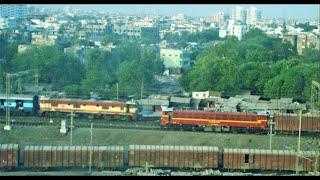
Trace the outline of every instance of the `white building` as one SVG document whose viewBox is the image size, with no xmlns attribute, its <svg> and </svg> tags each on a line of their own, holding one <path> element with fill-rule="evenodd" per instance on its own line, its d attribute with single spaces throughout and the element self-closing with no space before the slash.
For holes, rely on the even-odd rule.
<svg viewBox="0 0 320 180">
<path fill-rule="evenodd" d="M 259 10 L 255 7 L 251 6 L 247 11 L 246 19 L 246 23 L 249 25 L 255 25 L 256 23 L 261 21 L 261 11 Z"/>
<path fill-rule="evenodd" d="M 237 6 L 233 9 L 232 10 L 231 15 L 231 19 L 237 21 L 241 21 L 243 23 L 247 22 L 246 21 L 246 12 L 241 6 Z"/>
<path fill-rule="evenodd" d="M 247 26 L 244 24 L 236 22 L 233 20 L 229 20 L 228 25 L 227 34 L 230 36 L 235 36 L 240 40 L 242 40 L 243 35 L 247 32 Z"/>
<path fill-rule="evenodd" d="M 214 15 L 212 20 L 214 20 L 212 21 L 220 26 L 222 26 L 224 24 L 225 20 L 225 16 L 224 12 L 218 12 L 218 13 Z"/>
<path fill-rule="evenodd" d="M 228 35 L 228 31 L 225 29 L 223 28 L 219 30 L 219 38 L 224 38 Z"/>
<path fill-rule="evenodd" d="M 160 57 L 163 62 L 166 70 L 167 68 L 170 72 L 171 75 L 171 73 L 176 74 L 180 74 L 182 69 L 186 69 L 186 68 L 190 67 L 190 54 L 188 51 L 177 49 L 160 49 Z"/>
<path fill-rule="evenodd" d="M 27 5 L 25 4 L 20 5 L 16 4 L 0 4 L 0 17 L 3 18 L 8 18 L 12 17 L 17 18 L 27 18 L 28 11 L 27 10 Z"/>
<path fill-rule="evenodd" d="M 205 91 L 203 92 L 192 92 L 192 98 L 195 99 L 204 99 L 209 98 L 210 93 L 208 92 L 210 91 Z"/>
</svg>

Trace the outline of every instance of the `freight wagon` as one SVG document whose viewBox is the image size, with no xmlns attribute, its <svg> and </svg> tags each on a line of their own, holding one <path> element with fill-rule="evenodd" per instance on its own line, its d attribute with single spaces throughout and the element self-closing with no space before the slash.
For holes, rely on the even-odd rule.
<svg viewBox="0 0 320 180">
<path fill-rule="evenodd" d="M 29 145 L 20 150 L 17 144 L 2 144 L 0 147 L 0 170 L 9 169 L 21 169 L 34 170 L 57 169 L 86 168 L 90 166 L 96 169 L 101 169 L 124 170 L 129 168 L 144 167 L 148 166 L 150 167 L 166 169 L 218 169 L 224 172 L 234 171 L 267 172 L 279 172 L 286 173 L 296 171 L 296 158 L 298 157 L 298 167 L 299 171 L 304 173 L 314 171 L 319 171 L 320 166 L 319 153 L 312 151 L 300 151 L 299 158 L 297 155 L 295 151 L 287 150 L 244 149 L 230 148 L 219 149 L 212 146 L 182 146 L 160 145 L 134 145 L 112 146 L 41 146 Z"/>
<path fill-rule="evenodd" d="M 292 133 L 290 134 L 297 133 L 299 130 L 299 120 L 300 116 L 298 115 L 284 114 L 276 114 L 274 117 L 275 127 L 275 131 L 279 133 Z M 320 117 L 308 115 L 303 115 L 301 119 L 301 132 L 304 133 L 311 133 L 316 134 L 320 132 Z"/>
<path fill-rule="evenodd" d="M 291 150 L 275 150 L 253 149 L 230 149 L 226 148 L 228 149 L 223 149 L 223 166 L 224 170 L 231 171 L 237 170 L 260 171 L 296 171 L 296 163 L 297 155 L 295 151 Z M 315 170 L 319 170 L 320 163 L 317 163 L 317 153 L 314 151 L 301 151 L 299 158 L 298 157 L 299 170 L 305 172 L 309 172 Z"/>
<path fill-rule="evenodd" d="M 180 146 L 158 145 L 129 145 L 129 167 L 142 167 L 146 166 L 146 162 L 150 167 L 166 168 L 181 169 L 189 168 L 200 169 L 211 168 L 215 169 L 218 168 L 218 148 L 209 146 Z"/>
<path fill-rule="evenodd" d="M 5 170 L 17 169 L 19 164 L 19 146 L 16 144 L 0 144 L 0 169 L 7 169 Z"/>
<path fill-rule="evenodd" d="M 89 167 L 90 163 L 93 168 L 113 168 L 118 169 L 124 167 L 124 154 L 125 154 L 123 146 L 26 146 L 24 150 L 24 167 L 33 169 L 36 168 L 43 168 L 41 169 L 50 168 L 72 168 L 76 167 L 81 168 Z M 91 155 L 91 161 L 89 160 Z"/>
</svg>

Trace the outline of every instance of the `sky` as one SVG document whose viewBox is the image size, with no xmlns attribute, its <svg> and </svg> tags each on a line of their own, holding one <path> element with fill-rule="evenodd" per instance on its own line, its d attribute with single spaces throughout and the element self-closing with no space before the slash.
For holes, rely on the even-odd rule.
<svg viewBox="0 0 320 180">
<path fill-rule="evenodd" d="M 50 5 L 46 4 L 44 5 L 37 5 L 38 7 L 57 8 L 62 8 L 66 6 L 69 6 L 76 9 L 83 9 L 103 11 L 113 13 L 117 12 L 124 13 L 134 14 L 139 13 L 158 13 L 164 15 L 174 15 L 180 13 L 185 14 L 189 16 L 211 16 L 220 11 L 230 14 L 232 8 L 238 4 L 203 4 L 199 5 L 193 4 L 170 4 L 166 5 L 162 4 L 161 5 L 151 4 L 147 5 L 141 4 L 132 4 L 128 5 L 122 4 L 99 4 L 87 4 L 83 5 L 79 4 L 75 5 L 67 4 L 69 5 Z M 306 5 L 302 4 L 266 4 L 268 5 L 258 4 L 259 5 L 250 4 L 261 10 L 263 18 L 276 18 L 299 19 L 319 19 L 319 4 L 310 4 Z M 242 5 L 245 9 L 251 5 L 244 4 Z"/>
</svg>

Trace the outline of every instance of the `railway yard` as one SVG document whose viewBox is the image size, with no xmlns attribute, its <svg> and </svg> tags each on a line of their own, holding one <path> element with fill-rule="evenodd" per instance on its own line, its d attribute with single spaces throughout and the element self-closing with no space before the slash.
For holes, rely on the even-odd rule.
<svg viewBox="0 0 320 180">
<path fill-rule="evenodd" d="M 132 122 L 112 120 L 105 121 L 97 120 L 92 120 L 93 124 L 92 141 L 92 146 L 118 146 L 141 145 L 158 145 L 203 147 L 204 146 L 216 147 L 220 149 L 228 148 L 251 149 L 269 149 L 270 145 L 270 136 L 267 134 L 262 134 L 219 132 L 199 132 L 175 130 L 160 130 L 159 125 L 160 121 L 140 121 Z M 1 121 L 0 132 L 0 144 L 18 144 L 20 150 L 32 145 L 43 146 L 70 146 L 70 130 L 65 134 L 60 134 L 60 124 L 61 118 L 52 118 L 50 123 L 49 118 L 41 117 L 12 117 L 11 125 L 12 127 L 11 131 L 4 131 L 4 121 Z M 5 171 L 0 173 L 2 175 L 60 175 L 63 171 L 63 175 L 161 175 L 185 175 L 189 176 L 198 175 L 269 175 L 282 174 L 275 172 L 253 173 L 240 170 L 231 172 L 227 171 L 221 172 L 216 169 L 206 169 L 178 170 L 171 170 L 161 169 L 153 168 L 147 172 L 142 164 L 140 168 L 130 168 L 120 171 L 116 169 L 108 170 L 101 170 L 93 168 L 92 172 L 89 174 L 86 167 L 69 169 L 62 170 L 50 170 L 46 169 L 33 171 L 26 171 L 22 169 L 15 171 Z M 86 146 L 90 145 L 90 123 L 84 119 L 75 119 L 73 122 L 72 145 L 77 146 Z M 276 134 L 272 136 L 272 150 L 295 150 L 297 143 L 297 135 L 288 135 Z M 301 136 L 301 151 L 312 151 L 318 148 L 319 141 L 319 137 L 315 136 Z M 70 120 L 67 120 L 67 127 L 70 127 Z M 304 175 L 313 175 L 305 172 Z"/>
<path fill-rule="evenodd" d="M 267 111 L 249 112 L 230 112 L 203 110 L 181 110 L 168 106 L 155 107 L 158 115 L 154 116 L 146 116 L 141 110 L 141 104 L 134 101 L 111 101 L 64 99 L 56 99 L 34 96 L 14 96 L 10 99 L 2 99 L 6 112 L 2 111 L 0 118 L 0 165 L 1 175 L 58 175 L 64 171 L 68 175 L 185 175 L 191 176 L 220 175 L 289 175 L 293 174 L 308 175 L 318 175 L 320 167 L 319 154 L 320 142 L 319 138 L 320 126 L 320 117 L 309 113 L 302 114 L 302 108 L 299 115 L 290 113 L 277 113 L 271 114 Z M 6 102 L 10 101 L 9 107 Z"/>
</svg>

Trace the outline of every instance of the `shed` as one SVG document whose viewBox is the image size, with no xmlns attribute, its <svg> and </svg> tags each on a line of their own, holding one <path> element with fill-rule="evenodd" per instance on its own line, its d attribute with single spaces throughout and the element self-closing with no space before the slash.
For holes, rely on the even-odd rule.
<svg viewBox="0 0 320 180">
<path fill-rule="evenodd" d="M 191 98 L 179 97 L 171 97 L 170 100 L 170 105 L 173 107 L 190 107 L 191 103 Z"/>
<path fill-rule="evenodd" d="M 169 102 L 168 100 L 152 99 L 141 99 L 139 100 L 138 101 L 139 105 L 142 107 L 142 111 L 150 111 L 154 112 L 161 111 L 161 106 L 169 106 Z"/>
</svg>

